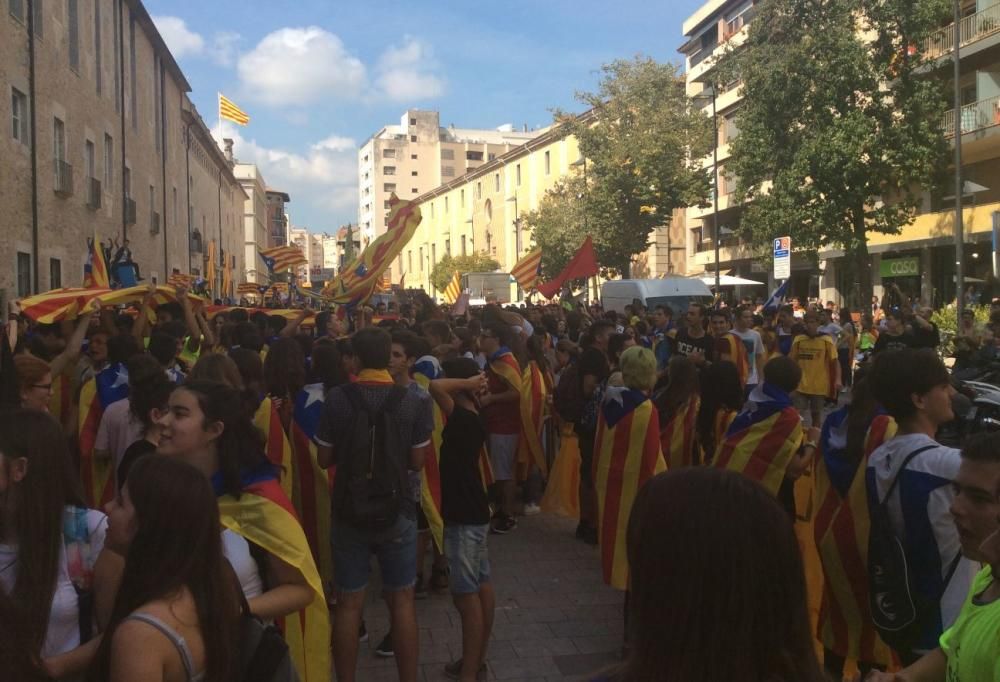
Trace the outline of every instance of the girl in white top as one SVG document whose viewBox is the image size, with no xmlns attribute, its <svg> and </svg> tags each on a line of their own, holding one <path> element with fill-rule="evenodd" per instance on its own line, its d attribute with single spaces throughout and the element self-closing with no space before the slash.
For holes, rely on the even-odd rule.
<svg viewBox="0 0 1000 682">
<path fill-rule="evenodd" d="M 21 627 L 34 659 L 42 661 L 48 673 L 54 678 L 73 679 L 86 669 L 99 642 L 91 604 L 108 596 L 94 593 L 107 590 L 102 583 L 94 584 L 93 567 L 103 548 L 106 524 L 105 514 L 84 508 L 76 492 L 63 431 L 52 416 L 39 410 L 22 409 L 0 414 L 0 587 L 26 617 Z"/>
</svg>

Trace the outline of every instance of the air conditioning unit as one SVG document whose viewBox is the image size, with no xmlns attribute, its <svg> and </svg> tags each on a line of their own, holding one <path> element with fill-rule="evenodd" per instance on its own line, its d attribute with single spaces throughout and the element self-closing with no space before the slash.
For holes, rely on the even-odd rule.
<svg viewBox="0 0 1000 682">
<path fill-rule="evenodd" d="M 99 209 L 102 205 L 102 187 L 101 182 L 99 179 L 89 176 L 87 186 L 88 190 L 87 199 L 87 206 L 92 209 Z"/>
<path fill-rule="evenodd" d="M 72 165 L 65 161 L 56 159 L 55 162 L 55 184 L 54 189 L 55 193 L 64 196 L 69 196 L 73 194 L 73 169 Z"/>
<path fill-rule="evenodd" d="M 136 222 L 136 204 L 135 200 L 129 197 L 126 197 L 125 202 L 125 221 L 127 225 L 134 225 Z"/>
<path fill-rule="evenodd" d="M 150 228 L 150 234 L 158 234 L 160 231 L 160 214 L 154 211 L 151 213 Z"/>
</svg>

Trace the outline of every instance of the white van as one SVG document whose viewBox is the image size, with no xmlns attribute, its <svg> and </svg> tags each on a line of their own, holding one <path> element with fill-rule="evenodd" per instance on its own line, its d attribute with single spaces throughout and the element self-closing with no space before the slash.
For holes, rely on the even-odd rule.
<svg viewBox="0 0 1000 682">
<path fill-rule="evenodd" d="M 601 298 L 604 309 L 624 314 L 625 306 L 639 301 L 651 312 L 657 305 L 666 304 L 673 310 L 675 317 L 684 313 L 690 303 L 695 302 L 711 305 L 714 299 L 708 286 L 698 278 L 669 277 L 660 279 L 637 279 L 611 280 L 603 283 L 601 290 Z"/>
</svg>

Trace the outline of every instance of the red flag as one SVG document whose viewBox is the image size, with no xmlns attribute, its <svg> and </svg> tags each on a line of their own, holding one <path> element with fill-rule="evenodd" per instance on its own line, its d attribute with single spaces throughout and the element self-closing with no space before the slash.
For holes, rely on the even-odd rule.
<svg viewBox="0 0 1000 682">
<path fill-rule="evenodd" d="M 549 281 L 538 284 L 537 291 L 548 299 L 554 298 L 565 283 L 571 280 L 589 277 L 597 274 L 599 270 L 596 257 L 591 238 L 589 234 L 574 257 L 558 276 Z"/>
</svg>

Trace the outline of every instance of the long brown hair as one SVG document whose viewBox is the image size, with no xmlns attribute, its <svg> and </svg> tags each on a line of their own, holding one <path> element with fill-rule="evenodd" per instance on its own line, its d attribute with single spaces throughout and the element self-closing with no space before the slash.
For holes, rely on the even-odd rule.
<svg viewBox="0 0 1000 682">
<path fill-rule="evenodd" d="M 627 550 L 631 575 L 629 628 L 632 652 L 617 678 L 630 682 L 667 679 L 689 682 L 819 682 L 825 679 L 816 658 L 809 623 L 803 567 L 796 538 L 786 512 L 762 486 L 737 473 L 709 467 L 690 467 L 663 473 L 647 481 L 634 501 L 627 532 Z"/>
<path fill-rule="evenodd" d="M 667 370 L 668 384 L 655 395 L 654 402 L 660 414 L 670 417 L 693 396 L 699 394 L 699 383 L 698 370 L 692 362 L 683 356 L 674 356 L 669 361 Z M 665 420 L 661 420 L 661 424 L 665 424 Z"/>
<path fill-rule="evenodd" d="M 0 412 L 0 452 L 9 486 L 5 498 L 0 501 L 0 531 L 13 532 L 18 544 L 17 577 L 10 595 L 17 609 L 26 616 L 23 624 L 24 636 L 33 656 L 39 655 L 46 638 L 52 601 L 57 580 L 60 554 L 63 543 L 62 524 L 64 509 L 67 505 L 84 506 L 80 498 L 79 485 L 70 466 L 70 459 L 66 439 L 58 422 L 48 413 L 27 409 L 16 409 Z M 26 474 L 20 482 L 12 482 L 11 461 L 20 458 L 27 460 Z"/>
<path fill-rule="evenodd" d="M 195 603 L 206 656 L 205 679 L 210 682 L 221 682 L 231 678 L 238 645 L 240 604 L 238 585 L 223 553 L 217 500 L 208 479 L 194 467 L 175 458 L 147 455 L 138 459 L 130 470 L 126 485 L 135 510 L 136 533 L 128 548 L 123 576 L 106 632 L 87 678 L 96 682 L 108 678 L 112 645 L 116 629 L 129 615 L 146 604 L 176 594 L 183 586 L 189 590 Z"/>
</svg>

